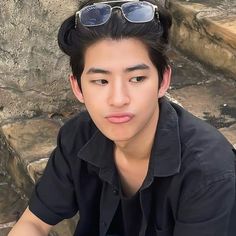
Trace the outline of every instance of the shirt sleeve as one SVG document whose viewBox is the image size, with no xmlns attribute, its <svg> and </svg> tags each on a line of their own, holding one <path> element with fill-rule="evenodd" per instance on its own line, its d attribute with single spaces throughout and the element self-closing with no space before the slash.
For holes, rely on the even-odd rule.
<svg viewBox="0 0 236 236">
<path fill-rule="evenodd" d="M 46 167 L 43 175 L 36 185 L 29 202 L 29 207 L 30 211 L 34 213 L 38 217 L 47 224 L 54 225 L 64 219 L 72 217 L 78 211 L 73 184 L 71 176 L 70 166 L 68 161 L 65 156 L 62 146 L 60 142 L 60 132 L 58 138 L 57 145 L 56 149 L 52 153 Z"/>
<path fill-rule="evenodd" d="M 186 235 L 197 236 L 228 236 L 228 228 L 230 217 L 231 212 L 235 199 L 235 178 L 234 173 L 230 172 L 218 177 L 213 180 L 209 181 L 188 196 L 185 196 L 180 202 L 176 223 L 174 231 L 174 236 L 182 236 Z"/>
</svg>

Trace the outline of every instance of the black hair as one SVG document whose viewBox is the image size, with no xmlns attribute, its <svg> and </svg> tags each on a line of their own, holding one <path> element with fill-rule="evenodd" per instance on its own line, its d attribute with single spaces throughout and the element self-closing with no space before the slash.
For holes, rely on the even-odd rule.
<svg viewBox="0 0 236 236">
<path fill-rule="evenodd" d="M 81 89 L 81 77 L 84 67 L 84 55 L 87 48 L 91 45 L 100 40 L 108 38 L 115 40 L 120 40 L 124 38 L 135 38 L 143 42 L 146 47 L 147 47 L 150 58 L 152 62 L 156 67 L 159 75 L 159 86 L 163 78 L 163 73 L 168 67 L 169 61 L 166 53 L 169 43 L 169 33 L 172 22 L 171 16 L 167 10 L 156 2 L 151 0 L 146 1 L 158 6 L 159 20 L 155 18 L 151 21 L 146 23 L 129 23 L 118 11 L 113 11 L 111 17 L 106 24 L 94 27 L 86 27 L 78 22 L 76 29 L 75 26 L 75 15 L 71 16 L 62 23 L 58 35 L 58 44 L 62 51 L 70 57 L 70 65 L 72 69 L 73 76 L 76 78 Z M 80 9 L 97 1 L 89 0 L 81 5 Z"/>
</svg>

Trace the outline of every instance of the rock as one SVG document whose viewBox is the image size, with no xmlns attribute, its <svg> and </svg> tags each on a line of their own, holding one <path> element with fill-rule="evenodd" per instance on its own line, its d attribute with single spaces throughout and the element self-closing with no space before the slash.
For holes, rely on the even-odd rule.
<svg viewBox="0 0 236 236">
<path fill-rule="evenodd" d="M 48 161 L 48 158 L 44 158 L 42 159 L 41 159 L 37 161 L 35 161 L 27 165 L 27 169 L 28 173 L 31 178 L 31 179 L 35 184 L 37 181 L 42 175 Z"/>
<path fill-rule="evenodd" d="M 8 182 L 3 180 L 2 176 L 0 176 L 0 193 L 1 191 L 0 198 L 0 228 L 4 228 L 11 227 L 19 217 L 20 216 L 22 211 L 26 208 L 27 204 L 26 200 L 21 198 L 20 194 L 18 194 L 15 190 Z"/>
<path fill-rule="evenodd" d="M 12 188 L 6 184 L 7 185 L 0 185 L 0 190 L 4 188 L 4 192 L 8 197 L 8 201 L 4 200 L 0 206 L 0 236 L 6 236 L 7 234 L 27 205 L 27 198 L 29 198 L 34 185 L 34 184 L 42 174 L 47 163 L 49 156 L 56 144 L 56 138 L 60 124 L 54 120 L 44 119 L 31 119 L 3 125 L 1 129 L 2 133 L 0 137 L 0 153 L 9 153 L 2 156 L 8 160 L 4 160 L 4 166 L 6 166 L 16 186 L 15 190 L 21 193 L 25 199 L 24 202 L 16 193 L 12 195 Z M 72 236 L 80 216 L 77 215 L 71 219 L 63 221 L 53 227 L 50 236 Z M 1 195 L 0 198 L 2 197 L 6 200 L 6 195 Z M 12 201 L 14 196 L 17 200 Z M 11 225 L 7 224 L 11 220 Z"/>
<path fill-rule="evenodd" d="M 54 147 L 55 147 L 57 134 L 60 127 L 58 123 L 52 120 L 46 119 L 32 119 L 30 120 L 25 120 L 3 125 L 2 128 L 3 133 L 5 136 L 7 141 L 11 147 L 13 149 L 17 152 L 21 159 L 28 163 L 42 158 L 48 157 Z"/>
<path fill-rule="evenodd" d="M 173 68 L 172 86 L 167 95 L 171 100 L 180 104 L 186 109 L 198 117 L 206 121 L 220 130 L 232 144 L 236 146 L 236 104 L 235 81 L 232 79 L 219 72 L 214 72 L 210 71 L 204 66 L 196 62 L 190 61 L 188 58 L 184 57 L 177 52 L 172 52 L 171 56 L 172 60 Z"/>
<path fill-rule="evenodd" d="M 78 1 L 74 0 L 57 0 L 53 1 L 47 0 L 41 0 L 37 1 L 33 0 L 22 1 L 9 0 L 5 1 L 0 1 L 0 88 L 0 121 L 14 117 L 32 117 L 42 113 L 53 112 L 57 112 L 61 109 L 68 110 L 75 104 L 79 106 L 75 99 L 71 94 L 69 83 L 67 78 L 71 71 L 69 67 L 69 59 L 59 49 L 57 42 L 57 33 L 60 25 L 64 19 L 74 14 L 78 6 Z"/>
<path fill-rule="evenodd" d="M 43 167 L 45 167 L 46 163 L 45 161 L 49 156 L 56 144 L 56 139 L 58 131 L 60 127 L 59 123 L 55 121 L 47 119 L 31 119 L 3 125 L 2 128 L 2 132 L 8 145 L 8 149 L 10 154 L 7 161 L 7 168 L 15 183 L 17 187 L 21 189 L 29 196 L 31 193 L 32 188 L 32 184 L 39 175 L 39 173 L 43 173 Z"/>
<path fill-rule="evenodd" d="M 170 1 L 170 7 L 174 18 L 173 22 L 172 33 L 172 42 L 177 48 L 182 50 L 186 53 L 195 57 L 212 67 L 226 71 L 232 75 L 236 75 L 236 68 L 235 64 L 236 56 L 236 12 L 235 10 L 236 4 L 232 1 L 224 5 L 219 5 L 219 2 L 207 1 L 185 1 Z"/>
<path fill-rule="evenodd" d="M 26 200 L 21 198 L 21 195 L 17 193 L 9 181 L 9 177 L 3 174 L 5 173 L 0 169 L 0 220 L 0 236 L 7 236 L 7 235 L 11 228 L 15 223 L 18 219 L 21 213 L 25 208 L 27 204 Z M 2 154 L 1 150 L 0 154 Z M 1 159 L 0 162 L 2 161 Z"/>
<path fill-rule="evenodd" d="M 175 89 L 169 91 L 170 95 L 183 105 L 183 107 L 198 117 L 205 120 L 218 129 L 231 126 L 236 123 L 236 106 L 235 102 L 236 98 L 235 88 L 230 81 L 224 81 L 222 77 L 202 84 L 197 84 Z M 190 74 L 185 78 L 190 78 L 194 76 Z M 228 103 L 227 107 L 223 106 Z"/>
</svg>

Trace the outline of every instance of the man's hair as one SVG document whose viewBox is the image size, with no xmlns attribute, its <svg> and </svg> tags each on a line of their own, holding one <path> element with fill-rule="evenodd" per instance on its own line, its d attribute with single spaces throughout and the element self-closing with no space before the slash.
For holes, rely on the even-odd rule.
<svg viewBox="0 0 236 236">
<path fill-rule="evenodd" d="M 77 80 L 81 89 L 81 75 L 84 69 L 84 58 L 86 49 L 93 44 L 103 39 L 108 39 L 118 40 L 130 38 L 134 38 L 140 40 L 147 48 L 150 59 L 157 69 L 159 77 L 159 86 L 163 78 L 163 73 L 168 67 L 169 60 L 166 54 L 169 42 L 169 33 L 172 22 L 171 16 L 167 10 L 156 2 L 151 0 L 146 0 L 158 6 L 159 22 L 155 15 L 152 21 L 145 23 L 132 23 L 127 21 L 119 11 L 113 10 L 111 17 L 104 25 L 92 27 L 85 27 L 79 21 L 75 29 L 75 15 L 71 16 L 62 23 L 58 35 L 58 43 L 61 50 L 69 56 L 73 75 Z M 101 2 L 99 1 L 90 0 L 81 5 L 80 9 L 95 2 Z"/>
</svg>

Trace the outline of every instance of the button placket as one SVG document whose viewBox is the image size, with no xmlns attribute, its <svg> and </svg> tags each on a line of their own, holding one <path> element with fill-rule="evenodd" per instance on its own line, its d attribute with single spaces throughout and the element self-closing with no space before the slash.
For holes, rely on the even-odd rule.
<svg viewBox="0 0 236 236">
<path fill-rule="evenodd" d="M 119 204 L 119 199 L 120 201 L 119 195 L 119 191 L 111 186 L 110 184 L 106 183 L 104 183 L 102 191 L 101 199 L 100 204 L 100 235 L 102 236 L 104 235 L 105 236 L 108 230 L 116 211 Z"/>
<path fill-rule="evenodd" d="M 115 196 L 116 196 L 120 193 L 119 192 L 118 190 L 113 188 L 113 190 L 112 191 Z"/>
</svg>

